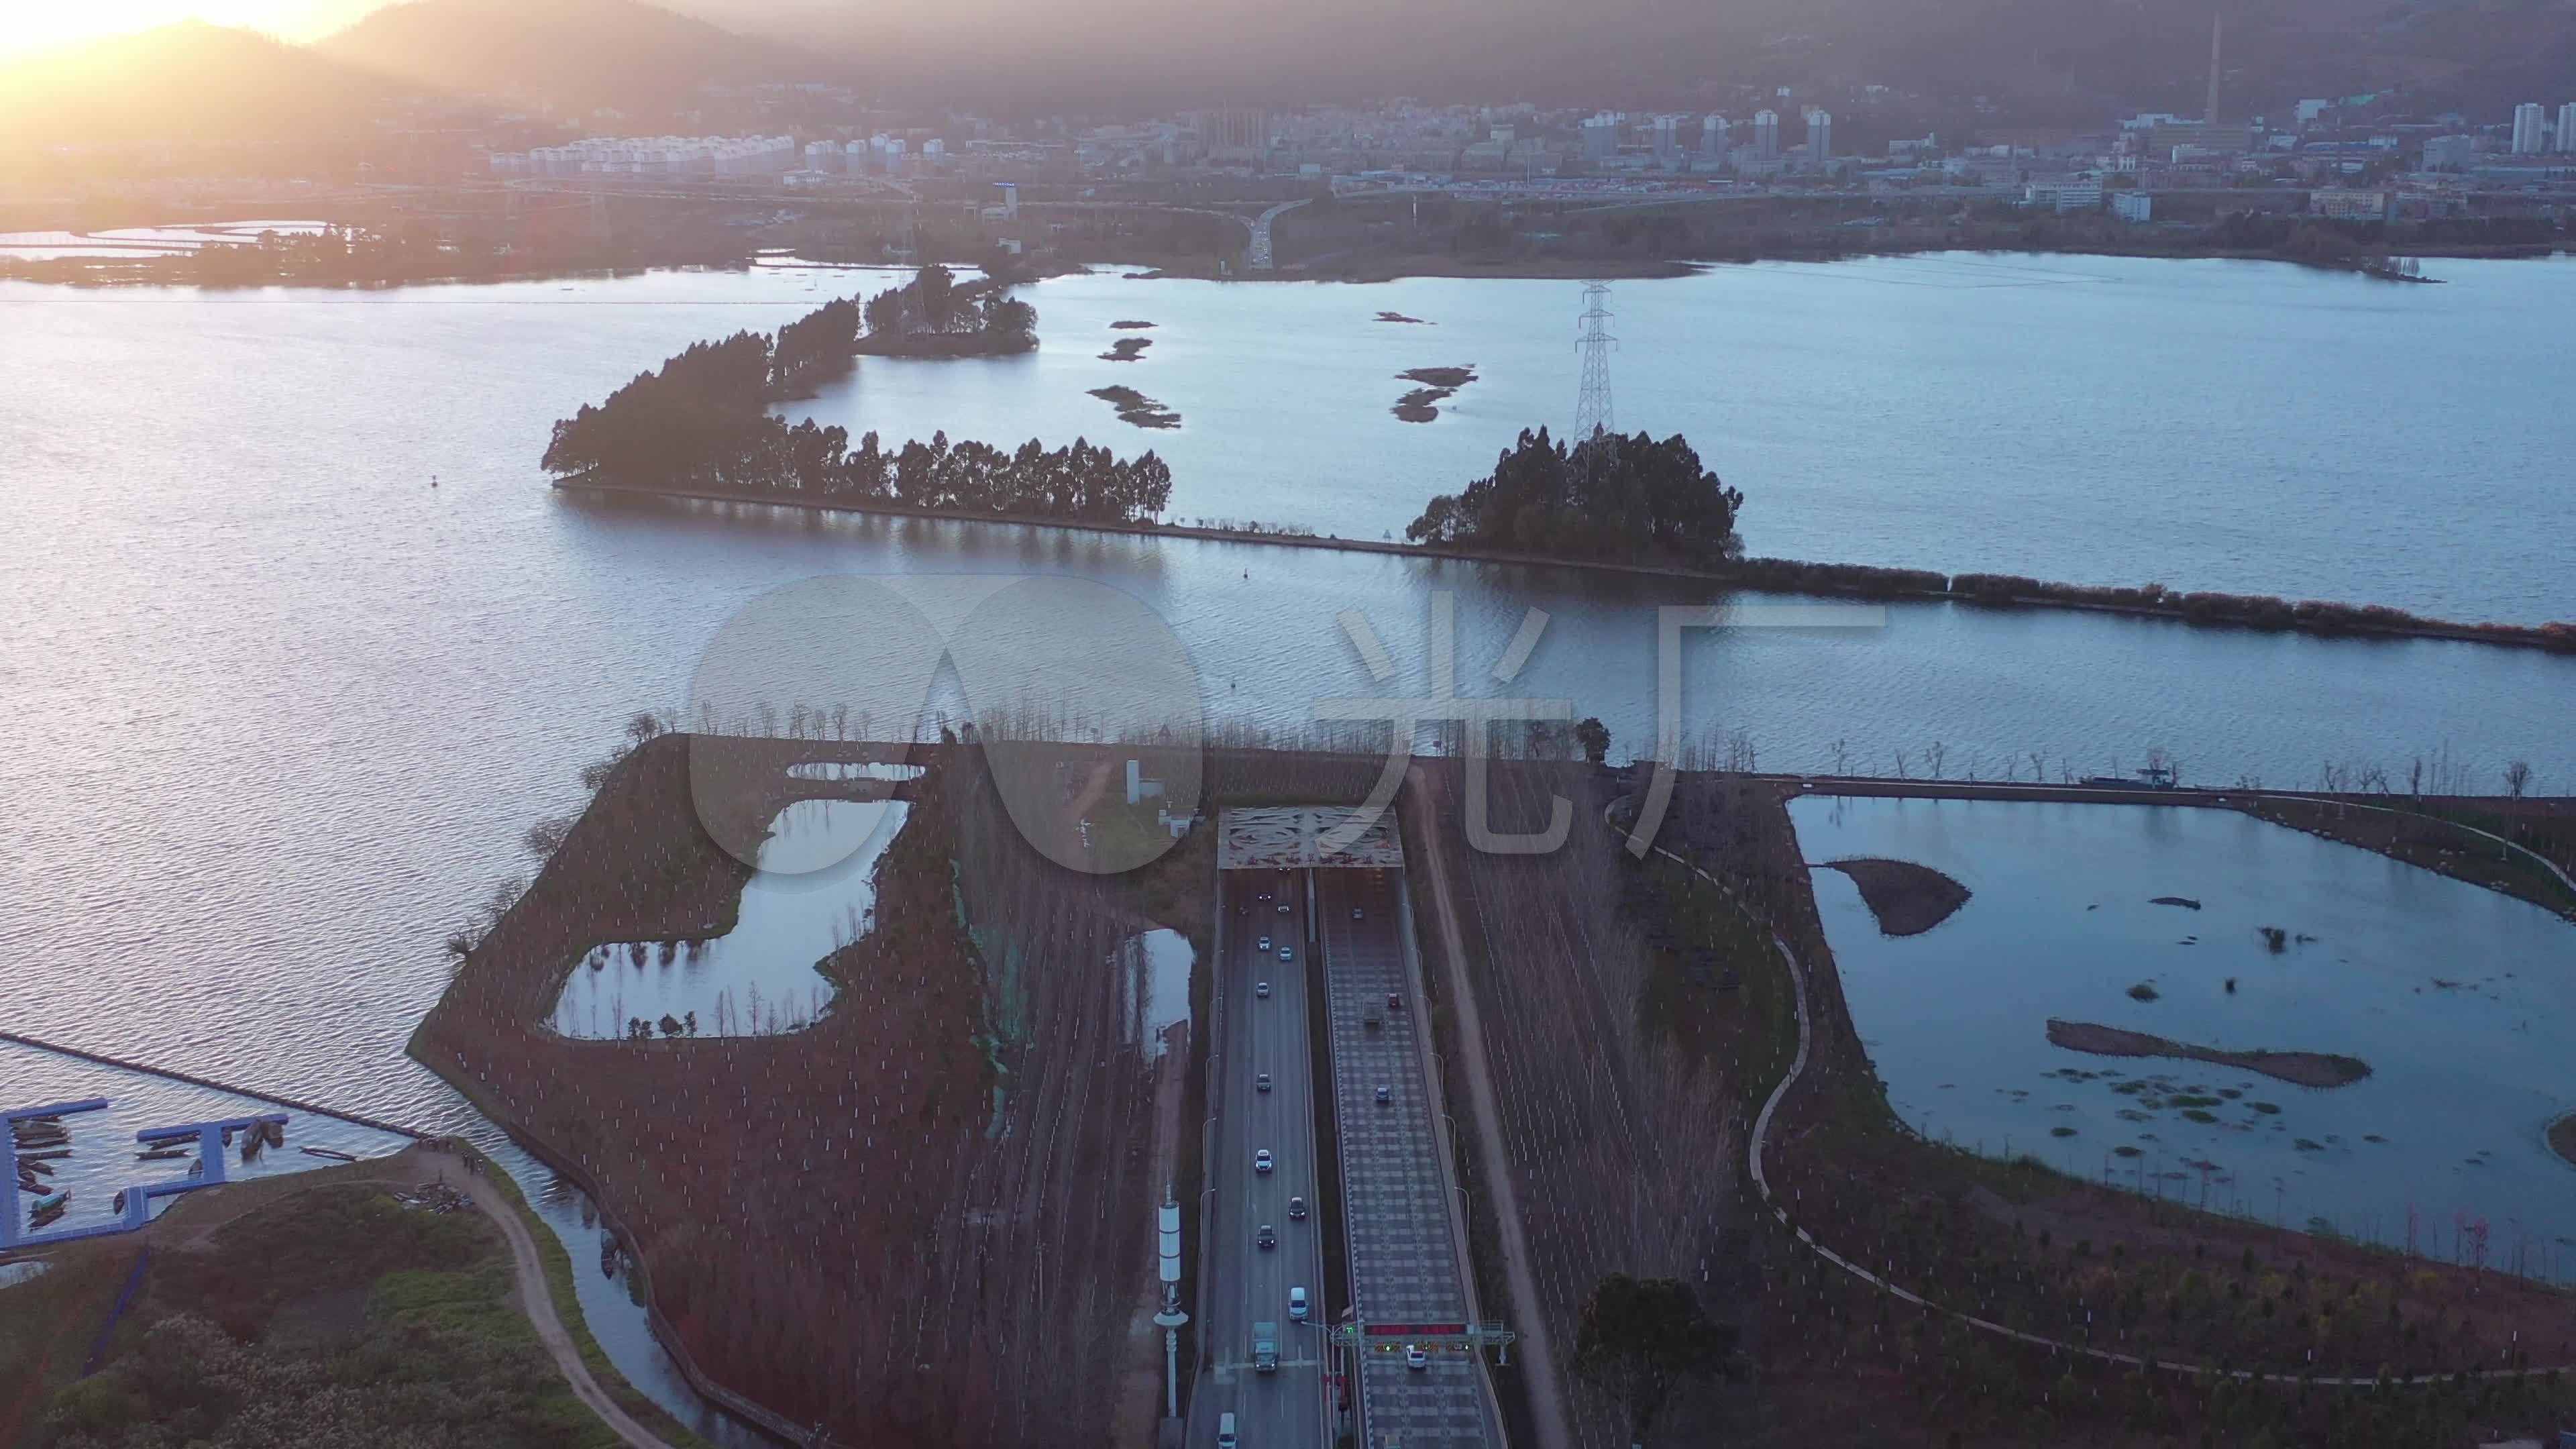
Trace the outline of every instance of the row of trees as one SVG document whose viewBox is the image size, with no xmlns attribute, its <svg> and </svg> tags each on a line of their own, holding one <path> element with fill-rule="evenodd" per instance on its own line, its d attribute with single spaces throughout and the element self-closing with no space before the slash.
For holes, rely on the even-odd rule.
<svg viewBox="0 0 2576 1449">
<path fill-rule="evenodd" d="M 882 504 L 968 516 L 1029 516 L 1118 523 L 1149 521 L 1169 506 L 1171 468 L 1151 450 L 1129 461 L 1082 439 L 1048 450 L 1033 438 L 1010 452 L 973 440 L 951 444 L 944 432 L 888 450 L 871 430 L 851 449 L 845 429 L 808 422 L 756 431 L 739 440 L 744 446 L 712 459 L 697 483 L 746 496 L 786 496 L 857 505 Z"/>
<path fill-rule="evenodd" d="M 1522 432 L 1515 446 L 1500 455 L 1493 473 L 1469 484 L 1461 493 L 1437 495 L 1405 532 L 1412 542 L 1510 549 L 1570 558 L 1707 567 L 1740 557 L 1743 545 L 1734 525 L 1743 495 L 1723 484 L 1679 434 L 1664 440 L 1602 432 L 1569 445 L 1541 430 Z"/>
</svg>

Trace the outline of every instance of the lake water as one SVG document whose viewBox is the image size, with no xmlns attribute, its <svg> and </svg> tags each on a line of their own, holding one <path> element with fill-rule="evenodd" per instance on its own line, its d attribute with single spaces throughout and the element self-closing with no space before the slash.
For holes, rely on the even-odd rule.
<svg viewBox="0 0 2576 1449">
<path fill-rule="evenodd" d="M 909 808 L 901 803 L 808 799 L 782 809 L 758 851 L 757 872 L 740 891 L 738 921 L 725 936 L 703 941 L 644 941 L 603 944 L 592 949 L 566 979 L 552 1022 L 567 1037 L 622 1038 L 631 1019 L 688 1021 L 698 1036 L 771 1035 L 808 1027 L 823 1014 L 835 990 L 816 964 L 873 929 L 874 867 Z"/>
<path fill-rule="evenodd" d="M 1611 726 L 1618 755 L 1653 735 L 1656 608 L 1710 597 L 1664 580 L 965 525 L 578 498 L 550 492 L 533 466 L 551 423 L 694 340 L 787 322 L 864 278 L 780 269 L 381 291 L 0 288 L 0 801 L 0 914 L 20 964 L 0 982 L 0 1024 L 31 1034 L 503 1145 L 401 1047 L 448 979 L 439 943 L 505 877 L 527 873 L 526 827 L 581 807 L 580 767 L 608 752 L 631 711 L 682 705 L 702 649 L 762 592 L 818 574 L 1050 573 L 1100 580 L 1167 618 L 1196 663 L 1211 716 L 1292 729 L 1324 698 L 1423 690 L 1429 593 L 1455 591 L 1464 689 L 1504 692 L 1488 671 L 1534 606 L 1552 617 L 1510 693 L 1562 697 Z M 2016 550 L 2061 541 L 2048 575 L 2252 583 L 2518 619 L 2571 613 L 2546 517 L 2563 516 L 2564 409 L 2535 403 L 2512 428 L 2481 431 L 2493 390 L 2521 387 L 2533 319 L 2566 314 L 2566 265 L 2443 263 L 2451 287 L 2383 288 L 2276 268 L 2109 266 L 2091 280 L 1963 288 L 1956 269 L 2024 263 L 1926 259 L 1623 285 L 1622 420 L 1692 430 L 1713 462 L 1756 497 L 1756 548 L 1866 561 L 2019 566 Z M 1694 633 L 1683 672 L 1688 732 L 1746 730 L 1769 768 L 1878 768 L 1941 740 L 1950 773 L 2119 768 L 2164 748 L 2192 779 L 2310 783 L 2323 761 L 2389 764 L 2445 747 L 2491 785 L 2503 760 L 2531 759 L 2543 790 L 2576 788 L 2576 661 L 2455 644 L 2331 642 L 2062 613 L 1996 614 L 1924 604 L 1889 609 L 1883 628 Z M 1180 512 L 1296 518 L 1372 535 L 1486 462 L 1512 429 L 1571 408 L 1570 286 L 1426 281 L 1371 288 L 1157 285 L 1091 278 L 1038 288 L 1046 349 L 1017 363 L 864 364 L 857 387 L 816 401 L 1018 438 L 1122 437 L 1083 387 L 1119 313 L 1164 324 L 1132 380 L 1186 414 Z M 2023 450 L 2067 443 L 2054 422 L 2078 393 L 2117 415 L 2146 372 L 2107 339 L 2135 335 L 2191 378 L 2250 375 L 2243 408 L 2336 403 L 2338 429 L 2296 428 L 2304 459 L 2405 395 L 2410 420 L 2346 447 L 2341 479 L 2221 468 L 2193 436 L 2243 440 L 2222 408 L 2087 456 L 2158 480 L 2106 513 L 2104 476 L 2026 471 Z M 1490 370 L 1433 425 L 1396 424 L 1394 370 L 1454 360 Z M 2355 340 L 2292 389 L 2244 356 L 2273 357 L 2265 306 Z M 1943 326 L 2061 362 L 1966 388 L 1932 364 Z M 1858 396 L 1831 378 L 1883 376 L 1888 348 L 1926 367 L 1917 394 Z M 1371 619 L 1399 669 L 1381 686 L 1336 623 L 1348 607 Z M 1910 473 L 1856 477 L 1851 448 L 1905 437 Z M 1024 401 L 980 422 L 954 413 L 976 377 Z M 2420 476 L 2412 462 L 2424 428 L 2443 433 L 2450 472 Z M 2237 536 L 2253 515 L 2305 521 L 2257 548 Z M 1781 300 L 1758 347 L 1743 341 L 1757 294 Z M 2382 364 L 2372 389 L 2335 393 L 2366 354 Z M 1346 344 L 1308 343 L 1301 330 L 1347 316 Z M 1653 402 L 1657 390 L 1711 410 L 1702 426 Z M 1370 322 L 1381 307 L 1432 319 L 1430 328 Z M 1868 489 L 1920 500 L 1880 519 Z M 1238 304 L 1251 332 L 1203 333 Z"/>
<path fill-rule="evenodd" d="M 0 1100 L 8 1110 L 95 1098 L 109 1099 L 106 1109 L 64 1116 L 70 1156 L 52 1161 L 48 1186 L 72 1194 L 66 1214 L 44 1231 L 68 1231 L 107 1225 L 119 1220 L 113 1200 L 126 1187 L 177 1181 L 188 1177 L 197 1152 L 192 1138 L 181 1157 L 149 1162 L 137 1160 L 136 1131 L 279 1112 L 288 1114 L 286 1142 L 244 1160 L 237 1145 L 225 1154 L 225 1175 L 233 1180 L 270 1176 L 334 1164 L 300 1151 L 309 1146 L 366 1158 L 388 1155 L 409 1145 L 404 1137 L 294 1108 L 75 1059 L 0 1040 Z M 27 1227 L 25 1211 L 33 1199 L 15 1191 L 10 1183 L 21 1230 Z M 150 1203 L 154 1217 L 180 1199 L 160 1196 Z"/>
<path fill-rule="evenodd" d="M 1748 496 L 1741 529 L 1755 554 L 2386 603 L 2446 617 L 2536 622 L 2576 616 L 2576 572 L 2564 567 L 2563 526 L 2576 505 L 2562 460 L 2576 450 L 2576 415 L 2561 405 L 2557 337 L 2576 310 L 2576 261 L 2431 263 L 2444 286 L 2415 286 L 2254 262 L 1951 254 L 1838 263 L 1726 267 L 1685 279 L 1617 283 L 1613 384 L 1619 428 L 1688 435 L 1707 464 Z M 1174 466 L 1173 514 L 1291 522 L 1360 539 L 1399 536 L 1427 498 L 1473 479 L 1527 426 L 1567 427 L 1578 387 L 1578 282 L 1423 278 L 1373 285 L 1132 281 L 1105 271 L 1035 286 L 1044 345 L 1032 355 L 959 364 L 874 360 L 797 411 L 896 440 L 946 433 L 1010 446 L 1033 436 L 1160 451 Z M 1471 364 L 1478 375 L 1424 425 L 1391 416 L 1406 369 Z M 1089 390 L 1132 387 L 1182 415 L 1177 431 L 1137 429 Z M 1135 363 L 1100 358 L 1116 338 L 1152 339 Z M 1375 321 L 1381 309 L 1422 319 L 1422 325 Z"/>
<path fill-rule="evenodd" d="M 2576 928 L 2543 909 L 2364 851 L 2218 809 L 1808 797 L 1790 807 L 1808 861 L 1882 857 L 1932 866 L 1975 892 L 1955 916 L 1920 936 L 1883 937 L 1847 875 L 1818 869 L 1815 889 L 1856 1025 L 1900 1117 L 1928 1135 L 1995 1153 L 2033 1153 L 2068 1171 L 2297 1227 L 2321 1218 L 2346 1234 L 2403 1246 L 2412 1212 L 2420 1246 L 2447 1254 L 2461 1219 L 2488 1221 L 2490 1262 L 2510 1262 L 2519 1243 L 2527 1270 L 2576 1277 L 2576 1172 L 2545 1146 L 2546 1123 L 2576 1106 L 2565 1046 L 2576 1023 Z M 2298 1050 L 2358 1056 L 2372 1071 L 2357 1084 L 2316 1090 L 2230 1067 L 2162 1058 L 2116 1058 L 2055 1047 L 2045 1036 L 2049 1018 L 2098 1023 L 2225 1050 Z M 2267 925 L 2295 938 L 2275 954 L 2259 933 Z M 2200 910 L 2151 903 L 2158 896 L 2198 900 Z M 2159 993 L 2149 1002 L 2128 995 L 2141 982 Z"/>
</svg>

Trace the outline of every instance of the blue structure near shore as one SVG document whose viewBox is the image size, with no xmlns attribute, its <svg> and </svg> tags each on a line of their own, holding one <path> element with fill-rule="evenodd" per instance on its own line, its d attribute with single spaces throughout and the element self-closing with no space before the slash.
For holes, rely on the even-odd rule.
<svg viewBox="0 0 2576 1449">
<path fill-rule="evenodd" d="M 245 1130 L 283 1129 L 290 1119 L 286 1113 L 273 1113 L 145 1129 L 135 1132 L 135 1140 L 147 1147 L 168 1147 L 195 1140 L 199 1158 L 189 1177 L 130 1186 L 118 1193 L 121 1209 L 115 1222 L 54 1232 L 28 1233 L 21 1231 L 19 1209 L 14 1205 L 0 1217 L 0 1253 L 136 1231 L 150 1222 L 152 1200 L 227 1182 L 225 1148 L 228 1133 Z M 0 1128 L 5 1128 L 14 1152 L 20 1122 L 64 1118 L 108 1108 L 109 1098 L 92 1099 L 0 1112 Z"/>
</svg>

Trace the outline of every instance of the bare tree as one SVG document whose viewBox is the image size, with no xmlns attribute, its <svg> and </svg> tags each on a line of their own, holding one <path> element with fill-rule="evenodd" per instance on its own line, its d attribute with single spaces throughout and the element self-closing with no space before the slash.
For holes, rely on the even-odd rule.
<svg viewBox="0 0 2576 1449">
<path fill-rule="evenodd" d="M 531 825 L 523 837 L 522 843 L 528 851 L 542 862 L 550 858 L 563 845 L 578 817 L 558 816 L 541 820 Z"/>
<path fill-rule="evenodd" d="M 639 711 L 626 722 L 624 732 L 631 745 L 640 746 L 664 732 L 665 726 L 657 715 L 650 711 Z"/>
<path fill-rule="evenodd" d="M 2533 770 L 2529 761 L 2517 759 L 2508 763 L 2503 769 L 2504 781 L 2509 797 L 2518 801 L 2525 797 L 2533 776 Z"/>
<path fill-rule="evenodd" d="M 1946 752 L 1944 744 L 1937 739 L 1924 754 L 1930 769 L 1931 777 L 1936 780 L 1942 778 L 1943 760 Z"/>
</svg>

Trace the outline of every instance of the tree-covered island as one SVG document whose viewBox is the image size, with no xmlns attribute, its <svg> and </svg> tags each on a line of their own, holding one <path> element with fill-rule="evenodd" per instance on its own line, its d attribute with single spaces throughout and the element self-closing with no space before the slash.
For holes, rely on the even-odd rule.
<svg viewBox="0 0 2576 1449">
<path fill-rule="evenodd" d="M 1011 452 L 975 440 L 951 443 L 942 432 L 889 450 L 872 431 L 852 447 L 845 429 L 807 420 L 791 425 L 768 410 L 776 400 L 809 394 L 814 383 L 852 367 L 863 313 L 855 299 L 841 299 L 769 335 L 749 332 L 692 346 L 618 389 L 603 403 L 556 422 L 541 465 L 559 479 L 581 478 L 612 486 L 996 517 L 1039 517 L 1124 524 L 1151 520 L 1167 507 L 1171 489 L 1170 467 L 1150 450 L 1130 461 L 1082 440 L 1050 450 L 1033 439 Z M 965 310 L 1013 333 L 1034 327 L 1034 310 L 995 291 Z M 877 313 L 888 292 L 864 309 Z"/>
<path fill-rule="evenodd" d="M 1633 436 L 1599 432 L 1571 447 L 1541 430 L 1521 433 L 1515 446 L 1500 455 L 1493 473 L 1472 482 L 1460 493 L 1435 496 L 1405 536 L 1417 544 L 1509 550 L 1579 560 L 1710 568 L 1740 559 L 1743 546 L 1734 526 L 1743 496 L 1703 467 L 1698 455 L 1679 434 L 1658 442 L 1642 432 Z"/>
</svg>

